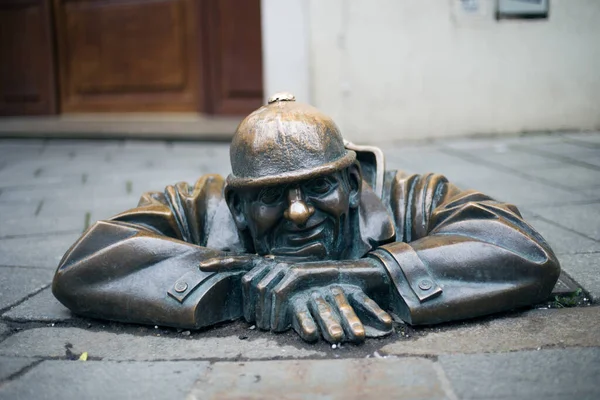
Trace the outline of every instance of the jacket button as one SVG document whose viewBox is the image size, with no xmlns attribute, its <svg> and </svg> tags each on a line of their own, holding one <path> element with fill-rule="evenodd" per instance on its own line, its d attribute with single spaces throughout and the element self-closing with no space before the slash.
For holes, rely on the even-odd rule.
<svg viewBox="0 0 600 400">
<path fill-rule="evenodd" d="M 430 290 L 433 286 L 433 282 L 431 280 L 427 279 L 422 279 L 418 284 L 419 288 L 424 291 Z"/>
<path fill-rule="evenodd" d="M 188 285 L 187 283 L 183 281 L 180 281 L 175 284 L 174 288 L 176 292 L 181 293 L 186 291 L 188 287 Z"/>
</svg>

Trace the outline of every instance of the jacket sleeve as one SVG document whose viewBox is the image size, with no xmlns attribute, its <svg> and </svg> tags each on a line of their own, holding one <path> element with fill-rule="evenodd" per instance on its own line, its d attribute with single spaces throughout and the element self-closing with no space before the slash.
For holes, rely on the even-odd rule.
<svg viewBox="0 0 600 400">
<path fill-rule="evenodd" d="M 542 237 L 524 221 L 517 208 L 513 205 L 496 201 L 477 191 L 461 191 L 440 175 L 405 175 L 399 171 L 392 180 L 389 200 L 397 228 L 396 241 L 378 248 L 371 254 L 382 262 L 387 270 L 397 294 L 391 308 L 404 320 L 412 324 L 429 324 L 474 317 L 541 302 L 549 296 L 559 276 L 560 268 L 555 255 Z"/>
<path fill-rule="evenodd" d="M 74 312 L 86 316 L 120 321 L 163 325 L 187 328 L 196 328 L 239 317 L 241 313 L 241 294 L 239 288 L 240 273 L 207 273 L 199 270 L 198 265 L 202 260 L 223 255 L 227 247 L 227 240 L 211 239 L 211 227 L 219 224 L 221 233 L 227 231 L 230 237 L 237 237 L 237 232 L 226 212 L 222 196 L 223 178 L 214 175 L 202 177 L 193 188 L 184 183 L 167 187 L 165 192 L 144 193 L 137 207 L 105 221 L 97 222 L 70 248 L 61 261 L 54 277 L 53 290 L 55 297 Z M 207 247 L 211 242 L 216 244 L 221 240 L 221 246 Z"/>
</svg>

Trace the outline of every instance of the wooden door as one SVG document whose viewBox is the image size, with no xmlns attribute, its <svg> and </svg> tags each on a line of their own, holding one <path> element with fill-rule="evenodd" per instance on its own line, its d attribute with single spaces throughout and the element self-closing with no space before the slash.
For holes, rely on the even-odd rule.
<svg viewBox="0 0 600 400">
<path fill-rule="evenodd" d="M 52 114 L 56 112 L 56 101 L 53 48 L 51 24 L 51 0 L 0 0 L 0 115 Z"/>
<path fill-rule="evenodd" d="M 141 111 L 197 111 L 203 109 L 202 76 L 200 59 L 199 14 L 198 0 L 54 0 L 58 42 L 61 104 L 63 112 L 118 112 Z"/>
<path fill-rule="evenodd" d="M 261 34 L 261 0 L 206 0 L 204 15 L 208 17 L 206 23 L 207 31 L 205 35 L 207 51 L 206 60 L 208 81 L 210 85 L 207 92 L 207 111 L 216 114 L 239 114 L 244 115 L 261 106 L 263 102 L 262 57 Z"/>
</svg>

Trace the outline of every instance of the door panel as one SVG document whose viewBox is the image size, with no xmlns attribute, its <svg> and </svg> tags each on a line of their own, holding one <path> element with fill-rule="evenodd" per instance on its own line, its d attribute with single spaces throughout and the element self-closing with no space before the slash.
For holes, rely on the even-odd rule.
<svg viewBox="0 0 600 400">
<path fill-rule="evenodd" d="M 123 111 L 197 111 L 201 108 L 199 50 L 197 1 L 191 0 L 55 0 L 58 39 L 59 47 L 62 109 L 66 112 Z"/>
<path fill-rule="evenodd" d="M 51 114 L 56 112 L 53 49 L 51 31 L 51 23 L 50 0 L 0 0 L 0 115 L 18 115 Z"/>
<path fill-rule="evenodd" d="M 209 80 L 211 84 L 211 91 L 209 96 L 212 113 L 220 114 L 246 114 L 261 106 L 263 102 L 263 92 L 260 0 L 206 0 L 209 33 L 207 31 L 208 47 Z"/>
</svg>

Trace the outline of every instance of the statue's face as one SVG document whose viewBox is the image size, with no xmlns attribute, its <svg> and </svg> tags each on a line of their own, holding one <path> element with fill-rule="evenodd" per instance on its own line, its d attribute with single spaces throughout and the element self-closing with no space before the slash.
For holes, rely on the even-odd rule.
<svg viewBox="0 0 600 400">
<path fill-rule="evenodd" d="M 242 214 L 253 241 L 256 252 L 263 255 L 270 254 L 278 256 L 299 257 L 317 260 L 343 258 L 353 238 L 353 228 L 359 228 L 350 226 L 349 212 L 351 207 L 356 207 L 357 193 L 360 189 L 359 184 L 352 181 L 358 179 L 347 170 L 311 179 L 245 191 L 240 197 Z"/>
</svg>

